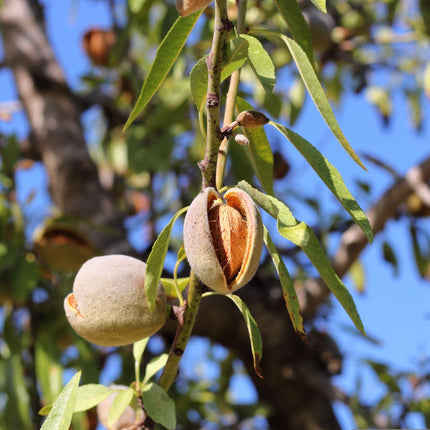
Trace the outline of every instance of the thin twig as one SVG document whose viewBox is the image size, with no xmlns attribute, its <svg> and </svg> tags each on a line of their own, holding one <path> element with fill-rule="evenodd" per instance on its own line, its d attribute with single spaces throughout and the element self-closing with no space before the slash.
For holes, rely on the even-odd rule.
<svg viewBox="0 0 430 430">
<path fill-rule="evenodd" d="M 226 99 L 226 106 L 224 116 L 224 125 L 232 123 L 233 119 L 235 104 L 240 81 L 240 69 L 233 72 L 233 73 L 230 79 L 229 88 Z M 224 178 L 226 161 L 228 152 L 228 145 L 229 139 L 224 136 L 218 152 L 218 160 L 216 172 L 216 181 L 217 189 L 222 188 Z M 243 34 L 246 30 L 246 20 L 245 22 L 246 12 L 247 0 L 237 0 L 236 3 L 238 11 L 237 30 L 238 34 Z"/>
<path fill-rule="evenodd" d="M 203 290 L 203 285 L 197 278 L 195 275 L 191 274 L 188 301 L 184 304 L 186 305 L 183 322 L 178 324 L 177 331 L 169 353 L 168 361 L 159 379 L 158 384 L 167 391 L 176 379 L 178 372 L 179 363 L 192 332 L 199 307 Z"/>
<path fill-rule="evenodd" d="M 223 49 L 228 33 L 232 28 L 232 24 L 228 19 L 227 13 L 226 0 L 217 0 L 215 3 L 215 27 L 211 51 L 207 58 L 208 78 L 208 87 L 206 107 L 207 111 L 207 141 L 205 157 L 199 164 L 200 169 L 202 173 L 202 189 L 211 186 L 216 187 L 216 167 L 219 148 L 223 137 L 220 130 L 220 86 L 222 66 Z"/>
</svg>

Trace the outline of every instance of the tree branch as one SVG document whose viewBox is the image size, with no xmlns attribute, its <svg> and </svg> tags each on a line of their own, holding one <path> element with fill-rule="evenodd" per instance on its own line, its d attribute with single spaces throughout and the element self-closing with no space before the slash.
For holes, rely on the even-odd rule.
<svg viewBox="0 0 430 430">
<path fill-rule="evenodd" d="M 0 28 L 2 35 L 5 62 L 13 73 L 21 102 L 27 115 L 31 128 L 31 139 L 40 154 L 48 173 L 50 193 L 53 201 L 63 213 L 85 220 L 87 232 L 91 241 L 107 254 L 114 245 L 116 253 L 131 249 L 126 240 L 122 214 L 116 209 L 112 197 L 102 188 L 96 167 L 89 156 L 80 120 L 80 111 L 78 103 L 67 85 L 64 75 L 55 57 L 44 31 L 43 19 L 35 2 L 31 0 L 4 0 L 4 5 L 0 10 Z M 102 231 L 101 226 L 109 228 L 111 234 L 106 234 L 106 230 Z"/>
</svg>

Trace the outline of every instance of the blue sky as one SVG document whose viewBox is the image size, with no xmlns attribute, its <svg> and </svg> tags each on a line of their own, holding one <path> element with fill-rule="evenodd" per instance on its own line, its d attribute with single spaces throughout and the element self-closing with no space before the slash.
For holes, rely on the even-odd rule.
<svg viewBox="0 0 430 430">
<path fill-rule="evenodd" d="M 411 244 L 407 232 L 407 224 L 401 220 L 390 222 L 383 234 L 377 237 L 372 245 L 367 247 L 362 257 L 367 279 L 365 294 L 358 294 L 347 278 L 346 281 L 352 292 L 367 332 L 381 341 L 381 346 L 375 346 L 348 333 L 341 327 L 351 324 L 346 314 L 336 302 L 327 320 L 319 323 L 320 328 L 326 328 L 334 336 L 340 347 L 347 355 L 342 375 L 335 378 L 336 383 L 348 392 L 353 392 L 356 376 L 364 369 L 360 364 L 360 358 L 370 358 L 387 363 L 399 370 L 410 370 L 416 367 L 419 360 L 430 355 L 430 320 L 428 306 L 430 302 L 430 282 L 419 279 L 412 258 Z M 368 104 L 363 95 L 355 96 L 351 94 L 346 97 L 336 114 L 342 129 L 356 151 L 369 153 L 386 161 L 401 174 L 423 159 L 429 152 L 428 138 L 429 120 L 427 116 L 424 122 L 424 131 L 419 135 L 410 127 L 406 105 L 401 95 L 395 94 L 393 119 L 389 128 L 383 128 L 381 121 L 373 107 Z M 69 82 L 75 88 L 79 88 L 79 75 L 87 71 L 90 66 L 81 48 L 81 37 L 88 28 L 95 25 L 103 27 L 109 25 L 109 17 L 103 2 L 91 1 L 61 1 L 45 0 L 49 35 Z M 392 183 L 392 178 L 378 167 L 367 163 L 368 172 L 363 171 L 351 160 L 332 135 L 308 98 L 304 111 L 295 127 L 296 131 L 318 147 L 343 175 L 346 183 L 365 209 Z M 323 203 L 329 208 L 336 204 L 310 169 L 303 169 L 304 163 L 286 141 L 283 149 L 292 162 L 291 182 L 299 188 L 318 195 L 324 193 Z M 25 136 L 27 129 L 23 113 L 17 113 L 11 122 L 0 122 L 0 132 Z M 0 103 L 16 99 L 15 92 L 10 72 L 0 69 Z M 383 261 L 381 244 L 385 238 L 394 246 L 400 263 L 398 276 L 394 276 L 392 267 Z M 371 372 L 363 370 L 363 392 L 366 398 L 371 399 L 380 394 L 380 389 Z M 370 200 L 359 193 L 355 183 L 357 179 L 371 183 L 372 191 Z M 337 406 L 338 415 L 345 429 L 353 428 L 351 417 L 347 410 L 341 406 Z M 43 171 L 37 170 L 32 178 L 32 183 L 45 183 Z M 425 428 L 423 423 L 416 417 L 407 425 L 414 429 Z M 312 222 L 312 216 L 303 209 L 297 216 L 307 222 Z M 24 191 L 29 182 L 24 175 L 21 182 Z M 429 220 L 422 220 L 420 225 L 428 230 Z M 425 100 L 423 106 L 428 116 L 429 104 Z M 238 393 L 244 386 L 239 384 Z"/>
</svg>

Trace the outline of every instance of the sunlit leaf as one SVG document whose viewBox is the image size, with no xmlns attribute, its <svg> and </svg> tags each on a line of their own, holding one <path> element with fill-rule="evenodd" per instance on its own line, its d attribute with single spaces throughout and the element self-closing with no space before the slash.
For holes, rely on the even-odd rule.
<svg viewBox="0 0 430 430">
<path fill-rule="evenodd" d="M 253 357 L 254 364 L 254 368 L 257 374 L 262 378 L 261 371 L 259 368 L 259 364 L 262 358 L 262 349 L 263 345 L 261 336 L 260 331 L 256 322 L 246 305 L 239 296 L 233 294 L 229 294 L 226 296 L 233 301 L 240 311 L 245 320 L 247 327 L 251 344 L 251 348 Z"/>
<path fill-rule="evenodd" d="M 160 280 L 165 258 L 167 253 L 171 232 L 174 224 L 178 217 L 187 211 L 187 207 L 181 209 L 177 212 L 159 235 L 154 244 L 147 260 L 147 265 L 145 279 L 145 287 L 148 303 L 151 309 L 155 308 L 156 295 L 158 286 Z"/>
<path fill-rule="evenodd" d="M 313 53 L 311 36 L 309 27 L 303 15 L 297 0 L 275 0 L 275 3 L 280 13 L 286 22 L 290 30 L 292 36 L 305 52 L 312 63 L 313 63 Z"/>
<path fill-rule="evenodd" d="M 128 389 L 119 390 L 113 401 L 110 409 L 107 420 L 107 424 L 111 427 L 121 416 L 127 407 L 131 402 L 135 396 L 133 388 L 126 388 Z"/>
<path fill-rule="evenodd" d="M 259 31 L 260 34 L 277 37 L 280 37 L 288 47 L 306 87 L 318 110 L 330 129 L 351 158 L 364 169 L 365 167 L 353 149 L 344 135 L 331 108 L 324 90 L 307 55 L 297 42 L 287 36 L 273 32 Z"/>
<path fill-rule="evenodd" d="M 48 416 L 42 425 L 41 430 L 69 430 L 74 410 L 81 373 L 79 370 L 72 378 L 62 391 L 54 403 Z"/>
<path fill-rule="evenodd" d="M 243 132 L 251 143 L 244 149 L 248 154 L 250 160 L 254 171 L 263 189 L 269 194 L 273 194 L 273 154 L 270 145 L 263 127 L 256 128 L 244 128 Z M 253 110 L 252 106 L 242 98 L 237 97 L 236 102 L 238 111 L 240 112 L 248 110 Z"/>
<path fill-rule="evenodd" d="M 289 314 L 295 331 L 305 335 L 305 331 L 303 325 L 303 320 L 300 311 L 300 304 L 298 300 L 294 285 L 283 260 L 275 246 L 266 228 L 264 228 L 264 240 L 267 248 L 270 254 L 280 279 L 284 297 Z"/>
<path fill-rule="evenodd" d="M 111 394 L 118 391 L 100 384 L 87 384 L 79 387 L 78 389 L 74 411 L 77 412 L 85 411 L 94 407 L 100 403 L 104 400 Z"/>
<path fill-rule="evenodd" d="M 253 70 L 263 87 L 267 92 L 271 92 L 276 82 L 275 68 L 271 58 L 259 40 L 252 36 L 242 34 L 239 36 L 248 42 L 248 60 Z"/>
<path fill-rule="evenodd" d="M 140 367 L 141 360 L 146 347 L 149 340 L 149 337 L 148 337 L 138 341 L 133 344 L 133 357 L 137 367 Z"/>
<path fill-rule="evenodd" d="M 170 299 L 177 298 L 177 296 L 174 279 L 168 278 L 161 278 L 160 280 L 163 286 L 165 291 L 166 297 Z M 189 282 L 190 277 L 184 277 L 182 278 L 178 278 L 177 281 L 177 286 L 179 291 L 182 292 L 184 291 Z"/>
<path fill-rule="evenodd" d="M 336 168 L 311 144 L 305 139 L 288 128 L 271 121 L 269 123 L 279 130 L 296 148 L 308 162 L 325 184 L 351 216 L 356 223 L 362 230 L 369 242 L 373 241 L 373 233 L 368 220 L 366 216 L 346 186 L 342 177 Z"/>
<path fill-rule="evenodd" d="M 175 404 L 173 400 L 171 399 L 163 388 L 156 384 L 150 383 L 145 386 L 142 391 L 142 397 L 145 409 L 150 418 L 157 423 L 162 425 L 168 430 L 175 430 L 176 426 L 176 419 Z"/>
<path fill-rule="evenodd" d="M 231 40 L 226 46 L 224 52 L 224 60 L 222 72 L 221 81 L 224 81 L 228 77 L 235 71 L 242 67 L 247 60 L 248 52 L 248 41 L 243 38 L 239 36 Z"/>
<path fill-rule="evenodd" d="M 159 46 L 154 60 L 144 82 L 138 99 L 123 129 L 124 132 L 129 126 L 143 110 L 161 85 L 177 58 L 194 26 L 202 12 L 201 10 L 186 17 L 179 17 L 168 32 Z"/>
<path fill-rule="evenodd" d="M 244 181 L 240 181 L 238 186 L 249 194 L 253 200 L 277 221 L 280 234 L 300 247 L 307 256 L 317 270 L 324 282 L 347 312 L 357 329 L 364 333 L 364 328 L 352 297 L 346 287 L 333 269 L 329 260 L 312 229 L 302 222 L 298 222 L 284 203 L 273 197 L 264 194 L 252 187 Z M 292 235 L 291 232 L 297 235 L 296 242 L 291 239 Z"/>
<path fill-rule="evenodd" d="M 168 357 L 168 354 L 162 354 L 158 356 L 153 358 L 149 362 L 146 367 L 145 376 L 142 383 L 143 385 L 147 384 L 152 377 L 166 365 Z"/>
</svg>

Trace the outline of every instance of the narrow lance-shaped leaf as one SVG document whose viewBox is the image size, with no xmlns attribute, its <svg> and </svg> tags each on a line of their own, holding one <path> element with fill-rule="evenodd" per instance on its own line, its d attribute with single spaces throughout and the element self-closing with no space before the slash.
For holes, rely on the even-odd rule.
<svg viewBox="0 0 430 430">
<path fill-rule="evenodd" d="M 294 222 L 299 223 L 292 215 L 288 207 L 282 202 L 271 196 L 265 195 L 248 184 L 244 181 L 240 181 L 238 186 L 248 193 L 254 201 L 270 215 L 277 220 L 278 226 L 278 230 L 282 236 L 290 240 L 292 227 L 300 228 L 299 233 L 303 240 L 295 242 L 302 249 L 319 273 L 322 279 L 347 312 L 357 329 L 364 333 L 364 328 L 352 297 L 348 290 L 339 277 L 338 277 L 312 229 L 303 222 L 294 225 Z"/>
<path fill-rule="evenodd" d="M 295 331 L 305 335 L 305 331 L 303 325 L 303 320 L 300 311 L 300 306 L 294 286 L 293 282 L 285 265 L 266 228 L 264 226 L 264 238 L 265 244 L 270 254 L 278 274 L 283 292 L 283 294 L 290 317 Z"/>
<path fill-rule="evenodd" d="M 260 331 L 256 322 L 245 303 L 241 299 L 240 297 L 233 294 L 228 294 L 227 297 L 231 299 L 235 304 L 238 308 L 242 314 L 245 320 L 247 326 L 251 344 L 251 348 L 253 357 L 254 364 L 254 368 L 258 376 L 262 377 L 260 367 L 259 369 L 259 364 L 262 358 L 262 345 L 263 347 Z"/>
<path fill-rule="evenodd" d="M 276 82 L 275 68 L 271 58 L 259 40 L 252 36 L 242 34 L 239 36 L 248 42 L 248 59 L 252 68 L 263 87 L 268 93 L 272 92 L 274 86 Z"/>
<path fill-rule="evenodd" d="M 141 361 L 142 357 L 148 343 L 149 339 L 149 337 L 148 337 L 138 341 L 133 344 L 133 357 L 136 364 L 139 368 Z"/>
<path fill-rule="evenodd" d="M 261 193 L 245 181 L 240 181 L 237 186 L 245 191 L 246 191 L 257 204 L 268 213 L 277 220 L 278 226 L 278 230 L 282 229 L 284 234 L 288 240 L 301 247 L 307 244 L 309 237 L 307 230 L 307 225 L 303 222 L 299 222 L 293 215 L 286 205 L 274 197 Z"/>
<path fill-rule="evenodd" d="M 81 373 L 79 370 L 72 378 L 62 391 L 54 403 L 52 408 L 48 416 L 42 426 L 40 430 L 69 430 L 74 410 Z"/>
<path fill-rule="evenodd" d="M 108 415 L 107 422 L 108 426 L 110 427 L 118 420 L 132 400 L 135 394 L 133 389 L 128 388 L 123 390 L 119 390 L 113 401 Z"/>
<path fill-rule="evenodd" d="M 135 377 L 135 381 L 140 384 L 140 369 L 142 357 L 148 343 L 149 339 L 149 337 L 148 337 L 138 341 L 133 344 L 133 353 L 134 363 Z"/>
<path fill-rule="evenodd" d="M 197 108 L 199 112 L 202 111 L 206 98 L 207 92 L 208 80 L 207 73 L 208 73 L 206 60 L 207 56 L 202 58 L 195 64 L 190 73 L 190 87 L 192 96 Z"/>
<path fill-rule="evenodd" d="M 311 36 L 309 27 L 303 15 L 297 0 L 275 0 L 275 3 L 280 13 L 283 17 L 287 24 L 293 37 L 302 48 L 307 55 L 311 63 L 313 64 L 313 52 Z"/>
<path fill-rule="evenodd" d="M 296 41 L 284 35 L 278 33 L 267 31 L 258 32 L 260 33 L 281 38 L 287 46 L 296 64 L 300 74 L 307 89 L 318 110 L 330 129 L 351 158 L 364 169 L 367 170 L 344 135 L 338 123 L 331 107 L 329 103 L 324 90 L 307 55 Z"/>
<path fill-rule="evenodd" d="M 318 271 L 322 279 L 346 311 L 358 330 L 359 330 L 364 334 L 365 332 L 364 327 L 355 305 L 353 298 L 344 284 L 338 276 L 332 266 L 329 260 L 312 229 L 308 227 L 310 239 L 307 245 L 301 248 L 305 253 L 314 266 Z"/>
<path fill-rule="evenodd" d="M 171 232 L 174 224 L 178 217 L 185 213 L 188 207 L 186 207 L 181 209 L 176 213 L 157 238 L 153 246 L 147 261 L 147 264 L 145 280 L 145 287 L 148 303 L 151 309 L 155 308 L 156 295 L 158 286 L 160 280 L 165 258 L 167 253 Z"/>
<path fill-rule="evenodd" d="M 265 132 L 263 127 L 256 128 L 244 128 L 244 132 L 249 139 L 250 143 L 245 149 L 247 152 L 255 173 L 263 189 L 269 194 L 273 194 L 273 154 Z M 236 102 L 238 111 L 254 110 L 252 106 L 242 98 L 237 97 Z"/>
<path fill-rule="evenodd" d="M 124 132 L 143 110 L 161 85 L 177 58 L 194 26 L 202 12 L 201 10 L 186 17 L 179 17 L 168 32 L 159 46 L 154 60 L 144 82 L 138 99 L 123 129 Z"/>
<path fill-rule="evenodd" d="M 372 243 L 373 237 L 373 232 L 366 216 L 346 186 L 341 175 L 335 167 L 310 143 L 305 139 L 288 128 L 272 121 L 268 123 L 273 126 L 285 136 L 296 148 L 303 156 L 334 195 L 348 212 L 363 232 L 368 240 Z"/>
</svg>

